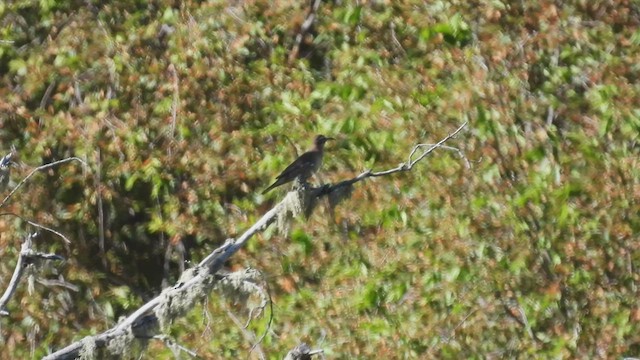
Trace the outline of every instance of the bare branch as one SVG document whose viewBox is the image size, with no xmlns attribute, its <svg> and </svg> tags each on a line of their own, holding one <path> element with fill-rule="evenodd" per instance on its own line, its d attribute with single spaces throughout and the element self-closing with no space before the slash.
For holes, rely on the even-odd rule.
<svg viewBox="0 0 640 360">
<path fill-rule="evenodd" d="M 17 289 L 21 278 L 25 270 L 32 259 L 37 258 L 48 260 L 64 260 L 64 258 L 58 255 L 52 254 L 39 253 L 32 250 L 32 239 L 37 235 L 34 233 L 27 236 L 22 244 L 20 253 L 11 279 L 8 286 L 0 300 L 0 314 L 5 316 L 10 315 L 6 309 L 7 304 Z"/>
<path fill-rule="evenodd" d="M 258 355 L 261 360 L 266 359 L 265 353 L 263 351 L 259 341 L 256 341 L 256 337 L 254 333 L 248 330 L 235 315 L 231 310 L 225 309 L 227 314 L 234 324 L 238 327 L 242 334 L 249 343 L 253 344 L 250 352 L 255 349 Z"/>
<path fill-rule="evenodd" d="M 78 161 L 85 166 L 88 166 L 83 160 L 77 157 L 70 157 L 61 160 L 55 161 L 51 163 L 39 166 L 32 170 L 25 178 L 20 181 L 4 199 L 0 204 L 0 208 L 4 206 L 6 203 L 23 184 L 29 179 L 37 172 L 43 170 L 65 163 L 73 161 Z"/>
<path fill-rule="evenodd" d="M 397 38 L 395 30 L 396 26 L 394 22 L 391 22 L 390 25 L 390 30 L 391 36 L 393 43 L 400 51 L 404 55 L 406 55 L 406 51 L 400 42 Z"/>
<path fill-rule="evenodd" d="M 378 172 L 374 172 L 371 170 L 366 170 L 354 178 L 331 185 L 326 185 L 317 189 L 317 196 L 331 194 L 335 192 L 342 192 L 352 187 L 352 185 L 369 177 L 377 177 L 389 175 L 400 172 L 410 171 L 413 167 L 416 164 L 422 160 L 428 155 L 438 148 L 443 148 L 456 151 L 463 157 L 468 167 L 470 167 L 468 160 L 462 154 L 459 149 L 446 146 L 446 148 L 443 144 L 457 135 L 469 122 L 465 122 L 453 132 L 434 145 L 420 144 L 416 145 L 411 152 L 408 161 L 405 163 L 401 163 L 398 167 L 383 171 Z M 418 150 L 426 146 L 431 146 L 413 161 L 412 158 Z"/>
<path fill-rule="evenodd" d="M 322 0 L 312 0 L 311 5 L 307 13 L 305 20 L 301 26 L 300 30 L 295 39 L 295 43 L 289 57 L 289 62 L 291 62 L 298 58 L 301 46 L 305 36 L 309 33 L 312 28 L 313 23 L 314 24 L 321 1 Z"/>
<path fill-rule="evenodd" d="M 19 215 L 12 213 L 0 213 L 0 216 L 10 215 L 18 218 L 25 222 L 29 223 L 28 224 L 40 229 L 50 232 L 58 236 L 64 240 L 67 244 L 71 244 L 71 241 L 63 234 L 55 230 L 35 222 L 24 218 Z"/>
<path fill-rule="evenodd" d="M 25 263 L 27 255 L 32 252 L 31 248 L 32 244 L 32 236 L 30 233 L 26 238 L 21 247 L 20 255 L 19 255 L 14 272 L 8 286 L 3 295 L 0 299 L 0 315 L 6 315 L 10 314 L 5 310 L 8 302 L 13 294 L 16 290 L 25 268 Z"/>
<path fill-rule="evenodd" d="M 173 92 L 173 97 L 171 109 L 171 124 L 169 134 L 172 139 L 175 135 L 176 125 L 178 113 L 179 101 L 179 80 L 175 66 L 171 63 L 168 68 L 169 76 L 170 74 L 172 84 Z"/>
<path fill-rule="evenodd" d="M 470 162 L 469 161 L 463 153 L 457 148 L 444 145 L 432 144 L 419 144 L 414 147 L 414 148 L 410 154 L 408 162 L 410 163 L 412 162 L 412 158 L 415 153 L 419 149 L 425 147 L 430 147 L 435 148 L 435 147 L 447 150 L 450 150 L 458 153 L 458 154 L 465 162 L 466 167 L 469 169 L 471 168 Z"/>
<path fill-rule="evenodd" d="M 37 279 L 36 281 L 42 285 L 48 287 L 55 287 L 53 286 L 61 287 L 65 288 L 74 292 L 79 292 L 80 288 L 77 286 L 64 280 L 61 276 L 59 279 Z"/>
<path fill-rule="evenodd" d="M 478 307 L 468 312 L 466 316 L 450 331 L 448 335 L 443 335 L 442 337 L 442 341 L 447 342 L 451 341 L 455 336 L 456 331 L 466 322 L 471 315 L 478 311 Z"/>
<path fill-rule="evenodd" d="M 107 258 L 105 255 L 105 222 L 103 200 L 102 195 L 103 191 L 101 175 L 102 171 L 102 163 L 101 159 L 102 155 L 100 148 L 97 148 L 96 157 L 96 172 L 95 176 L 96 186 L 97 203 L 98 215 L 98 232 L 100 257 L 105 268 L 107 267 Z"/>
<path fill-rule="evenodd" d="M 298 201 L 302 202 L 304 208 L 308 209 L 313 207 L 321 196 L 329 195 L 330 199 L 335 194 L 339 193 L 345 196 L 349 193 L 348 189 L 355 183 L 368 177 L 389 175 L 398 172 L 409 171 L 416 164 L 437 148 L 444 148 L 450 150 L 455 148 L 444 147 L 444 143 L 459 133 L 467 125 L 467 121 L 455 131 L 423 152 L 414 160 L 410 160 L 396 168 L 379 172 L 366 171 L 352 179 L 343 181 L 339 183 L 315 188 L 302 184 L 301 187 L 291 192 L 241 235 L 235 239 L 231 238 L 227 239 L 224 244 L 213 251 L 195 267 L 185 271 L 180 281 L 170 288 L 165 289 L 162 293 L 148 302 L 112 328 L 90 339 L 95 347 L 103 347 L 112 339 L 125 336 L 130 333 L 130 329 L 137 324 L 144 322 L 154 323 L 158 321 L 156 311 L 159 306 L 170 306 L 166 302 L 185 294 L 195 288 L 212 289 L 211 282 L 215 283 L 225 277 L 218 276 L 211 278 L 215 274 L 221 270 L 225 262 L 243 247 L 253 235 L 263 230 L 276 221 L 281 212 L 291 211 L 289 203 L 292 196 L 299 196 Z M 86 341 L 82 340 L 71 344 L 45 357 L 44 360 L 61 359 L 72 359 L 78 356 Z M 418 144 L 412 152 L 412 156 L 421 148 L 428 145 Z M 321 350 L 313 351 L 309 350 L 307 356 L 323 352 Z"/>
<path fill-rule="evenodd" d="M 53 80 L 49 85 L 45 91 L 45 92 L 40 102 L 39 109 L 44 109 L 47 105 L 53 91 L 56 85 L 57 85 L 55 80 Z"/>
<path fill-rule="evenodd" d="M 172 338 L 168 336 L 164 335 L 157 335 L 152 338 L 154 339 L 162 341 L 166 346 L 170 348 L 178 360 L 180 358 L 179 353 L 184 352 L 194 358 L 199 358 L 198 354 L 194 351 L 187 348 L 179 344 Z"/>
<path fill-rule="evenodd" d="M 378 172 L 371 172 L 365 177 L 373 177 L 384 176 L 392 174 L 396 172 L 407 171 L 411 170 L 415 164 L 419 162 L 436 149 L 442 147 L 444 147 L 443 144 L 458 134 L 468 123 L 464 122 L 460 127 L 443 139 L 437 143 L 432 145 L 426 144 L 419 144 L 414 147 L 410 154 L 407 162 L 401 164 L 396 168 L 384 171 Z M 427 150 L 422 153 L 416 160 L 412 160 L 413 155 L 420 149 L 427 146 L 431 146 Z M 458 149 L 449 147 L 445 147 L 454 150 L 460 153 Z"/>
<path fill-rule="evenodd" d="M 27 220 L 27 223 L 35 227 L 45 230 L 54 234 L 62 238 L 67 244 L 71 244 L 71 241 L 63 234 L 53 229 L 47 227 L 43 225 Z"/>
<path fill-rule="evenodd" d="M 269 283 L 265 282 L 266 292 L 261 288 L 256 286 L 256 290 L 260 293 L 262 300 L 260 305 L 251 309 L 249 314 L 249 318 L 245 328 L 249 327 L 249 322 L 253 319 L 254 315 L 254 311 L 263 311 L 268 303 L 270 308 L 269 317 L 267 324 L 263 333 L 257 340 L 253 345 L 249 352 L 250 353 L 256 348 L 264 358 L 264 354 L 260 346 L 260 345 L 268 333 L 271 328 L 273 320 L 274 315 L 273 310 L 273 302 L 269 288 L 268 284 Z"/>
<path fill-rule="evenodd" d="M 456 136 L 468 123 L 469 122 L 464 122 L 460 127 L 443 139 L 431 147 L 417 158 L 414 162 L 409 162 L 409 166 L 410 168 L 421 160 L 434 150 L 439 147 L 447 141 Z M 421 146 L 423 145 L 417 145 L 416 148 Z"/>
</svg>

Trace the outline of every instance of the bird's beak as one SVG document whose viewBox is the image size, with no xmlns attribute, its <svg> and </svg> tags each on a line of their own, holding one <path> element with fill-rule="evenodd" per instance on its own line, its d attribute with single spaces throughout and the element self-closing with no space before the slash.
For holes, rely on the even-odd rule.
<svg viewBox="0 0 640 360">
<path fill-rule="evenodd" d="M 336 140 L 336 139 L 331 137 L 327 137 L 326 136 L 325 141 L 332 140 Z"/>
</svg>

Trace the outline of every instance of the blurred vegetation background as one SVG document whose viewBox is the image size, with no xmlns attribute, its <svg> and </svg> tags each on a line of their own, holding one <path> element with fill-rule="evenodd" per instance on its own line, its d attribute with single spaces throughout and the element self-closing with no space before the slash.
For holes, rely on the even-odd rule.
<svg viewBox="0 0 640 360">
<path fill-rule="evenodd" d="M 36 166 L 75 155 L 87 161 L 87 168 L 73 162 L 35 175 L 2 209 L 62 232 L 72 240 L 70 246 L 46 231 L 36 240 L 36 249 L 62 254 L 68 261 L 41 268 L 36 278 L 64 280 L 75 288 L 34 283 L 31 293 L 24 282 L 10 304 L 10 316 L 0 319 L 0 358 L 36 358 L 88 335 L 102 332 L 178 278 L 182 267 L 193 265 L 226 239 L 244 231 L 283 195 L 283 190 L 259 194 L 290 161 L 319 133 L 339 138 L 328 146 L 320 181 L 340 181 L 370 167 L 380 171 L 405 161 L 413 144 L 438 141 L 468 119 L 468 128 L 448 145 L 459 147 L 473 163 L 469 170 L 454 152 L 440 151 L 408 173 L 358 183 L 355 194 L 332 213 L 325 207 L 307 221 L 296 221 L 288 235 L 269 229 L 229 262 L 229 269 L 256 268 L 264 273 L 274 301 L 274 324 L 261 346 L 270 358 L 280 358 L 301 340 L 324 350 L 327 358 L 614 358 L 640 355 L 640 241 L 640 144 L 640 2 L 633 0 L 589 1 L 416 1 L 322 1 L 315 12 L 309 1 L 145 1 L 11 0 L 0 3 L 0 149 L 3 155 L 14 146 L 19 153 L 10 188 Z M 233 320 L 247 320 L 248 309 L 215 295 L 171 328 L 170 335 L 205 358 L 256 358 L 246 334 Z M 35 229 L 18 218 L 0 216 L 0 287 L 6 288 L 25 235 Z M 144 358 L 169 358 L 172 352 L 159 342 L 151 342 Z M 266 328 L 266 316 L 252 323 L 247 330 L 259 336 Z M 316 16 L 311 28 L 302 28 L 310 13 Z"/>
</svg>

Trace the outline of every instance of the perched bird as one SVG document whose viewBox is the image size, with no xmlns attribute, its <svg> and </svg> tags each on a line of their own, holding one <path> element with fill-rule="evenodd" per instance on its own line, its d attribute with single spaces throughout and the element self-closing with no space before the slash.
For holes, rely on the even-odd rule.
<svg viewBox="0 0 640 360">
<path fill-rule="evenodd" d="M 297 178 L 302 182 L 304 182 L 314 174 L 318 170 L 321 165 L 322 161 L 324 144 L 329 140 L 334 140 L 333 138 L 322 135 L 317 135 L 314 141 L 314 146 L 310 151 L 306 152 L 300 156 L 292 163 L 279 175 L 277 177 L 275 182 L 262 192 L 264 194 L 278 186 L 292 181 Z"/>
</svg>

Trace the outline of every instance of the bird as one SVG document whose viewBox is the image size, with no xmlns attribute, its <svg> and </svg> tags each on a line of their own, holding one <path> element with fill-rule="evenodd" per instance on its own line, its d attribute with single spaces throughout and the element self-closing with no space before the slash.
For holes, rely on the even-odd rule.
<svg viewBox="0 0 640 360">
<path fill-rule="evenodd" d="M 309 178 L 320 168 L 322 161 L 324 145 L 328 140 L 335 140 L 334 138 L 321 135 L 316 135 L 314 142 L 314 146 L 310 151 L 306 152 L 300 156 L 287 167 L 281 174 L 276 177 L 276 181 L 263 191 L 264 194 L 276 187 L 292 181 L 297 178 L 302 182 L 305 182 Z"/>
</svg>

